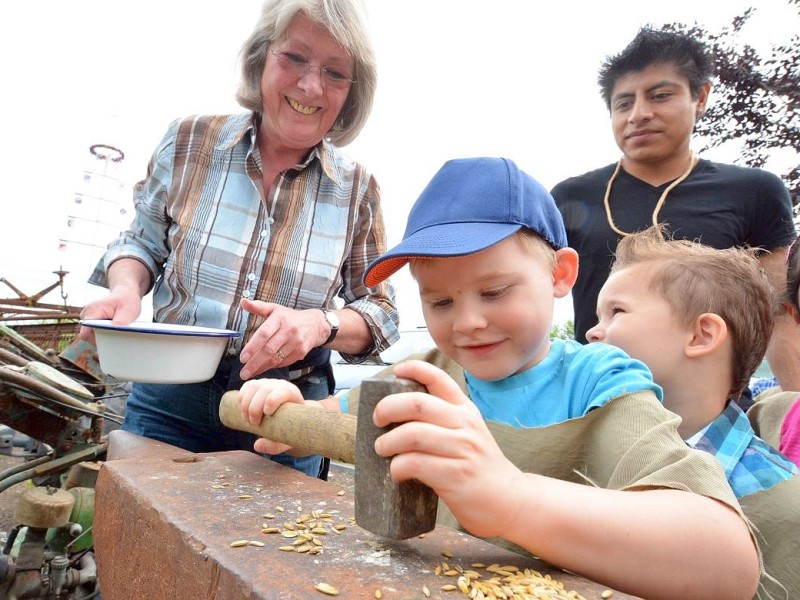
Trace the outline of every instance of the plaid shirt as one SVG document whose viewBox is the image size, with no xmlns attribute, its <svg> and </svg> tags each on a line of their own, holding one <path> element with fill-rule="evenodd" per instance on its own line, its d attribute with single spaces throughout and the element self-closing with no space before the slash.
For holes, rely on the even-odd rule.
<svg viewBox="0 0 800 600">
<path fill-rule="evenodd" d="M 173 122 L 152 157 L 146 178 L 134 187 L 135 218 L 130 228 L 111 244 L 88 281 L 107 288 L 106 270 L 117 258 L 136 258 L 148 268 L 155 286 L 153 295 L 154 321 L 240 330 L 245 336 L 231 342 L 228 353 L 237 353 L 264 320 L 239 309 L 239 298 L 257 299 L 299 309 L 334 307 L 334 297 L 338 295 L 346 306 L 364 316 L 375 343 L 361 355 L 345 357 L 356 363 L 386 348 L 399 338 L 393 288 L 387 283 L 369 289 L 362 281 L 367 265 L 385 251 L 385 233 L 377 182 L 367 171 L 325 140 L 313 149 L 303 163 L 281 173 L 270 198 L 264 198 L 261 157 L 256 140 L 257 124 L 252 114 L 192 117 Z"/>
<path fill-rule="evenodd" d="M 735 402 L 729 401 L 724 411 L 700 433 L 696 443 L 687 442 L 697 449 L 709 452 L 717 458 L 724 468 L 728 481 L 738 499 L 771 487 L 798 474 L 798 469 L 791 461 L 777 450 L 756 436 L 745 414 Z"/>
<path fill-rule="evenodd" d="M 752 397 L 754 398 L 764 391 L 780 385 L 776 377 L 769 377 L 767 378 L 759 378 L 754 381 L 749 387 Z"/>
</svg>

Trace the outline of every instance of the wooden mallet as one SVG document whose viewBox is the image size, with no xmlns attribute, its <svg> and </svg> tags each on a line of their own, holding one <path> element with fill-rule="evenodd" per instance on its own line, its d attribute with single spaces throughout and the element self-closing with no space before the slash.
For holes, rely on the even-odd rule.
<svg viewBox="0 0 800 600">
<path fill-rule="evenodd" d="M 305 404 L 285 403 L 271 416 L 263 418 L 259 425 L 252 425 L 243 418 L 238 402 L 238 391 L 226 392 L 221 401 L 219 411 L 221 421 L 227 427 L 252 433 L 265 438 L 287 444 L 310 454 L 319 454 L 337 461 L 355 465 L 354 481 L 355 519 L 359 526 L 384 537 L 397 540 L 407 539 L 430 531 L 435 527 L 438 498 L 432 489 L 416 480 L 410 480 L 399 483 L 393 482 L 389 470 L 390 460 L 375 454 L 374 443 L 377 437 L 392 428 L 378 428 L 373 422 L 372 414 L 375 406 L 385 396 L 400 392 L 425 391 L 424 387 L 412 380 L 391 376 L 384 378 L 375 377 L 362 380 L 360 392 L 358 416 L 333 412 Z"/>
</svg>

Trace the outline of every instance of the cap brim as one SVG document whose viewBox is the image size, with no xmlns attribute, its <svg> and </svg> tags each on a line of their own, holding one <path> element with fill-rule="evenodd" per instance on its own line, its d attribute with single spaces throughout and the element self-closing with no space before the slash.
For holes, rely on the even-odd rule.
<svg viewBox="0 0 800 600">
<path fill-rule="evenodd" d="M 473 254 L 494 245 L 519 230 L 522 226 L 518 224 L 498 223 L 454 223 L 432 226 L 414 233 L 370 264 L 364 277 L 365 284 L 369 287 L 374 287 L 391 276 L 412 259 L 417 258 L 448 258 Z"/>
</svg>

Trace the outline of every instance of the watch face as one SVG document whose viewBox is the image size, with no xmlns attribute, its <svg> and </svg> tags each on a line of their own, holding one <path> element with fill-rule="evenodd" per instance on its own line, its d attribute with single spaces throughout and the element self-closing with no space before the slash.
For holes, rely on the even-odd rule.
<svg viewBox="0 0 800 600">
<path fill-rule="evenodd" d="M 337 315 L 333 312 L 325 311 L 325 317 L 329 324 L 331 325 L 332 329 L 338 329 L 339 325 L 339 320 Z"/>
<path fill-rule="evenodd" d="M 331 329 L 330 334 L 326 341 L 322 345 L 326 345 L 332 342 L 336 337 L 338 332 L 339 326 L 339 321 L 338 316 L 334 313 L 323 308 L 323 314 Z"/>
</svg>

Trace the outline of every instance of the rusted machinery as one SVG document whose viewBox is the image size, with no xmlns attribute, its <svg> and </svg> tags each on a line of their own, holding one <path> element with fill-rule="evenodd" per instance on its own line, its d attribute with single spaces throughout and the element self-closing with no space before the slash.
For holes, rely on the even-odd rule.
<svg viewBox="0 0 800 600">
<path fill-rule="evenodd" d="M 0 495 L 13 486 L 25 486 L 15 506 L 15 525 L 8 531 L 0 560 L 0 597 L 11 599 L 42 599 L 75 600 L 100 595 L 91 534 L 94 502 L 94 485 L 101 460 L 105 457 L 107 431 L 122 420 L 120 414 L 108 408 L 107 402 L 124 394 L 124 389 L 115 394 L 115 383 L 103 375 L 98 366 L 94 346 L 75 340 L 60 354 L 44 351 L 5 325 L 0 326 L 0 453 L 20 458 L 18 463 L 0 473 Z"/>
</svg>

